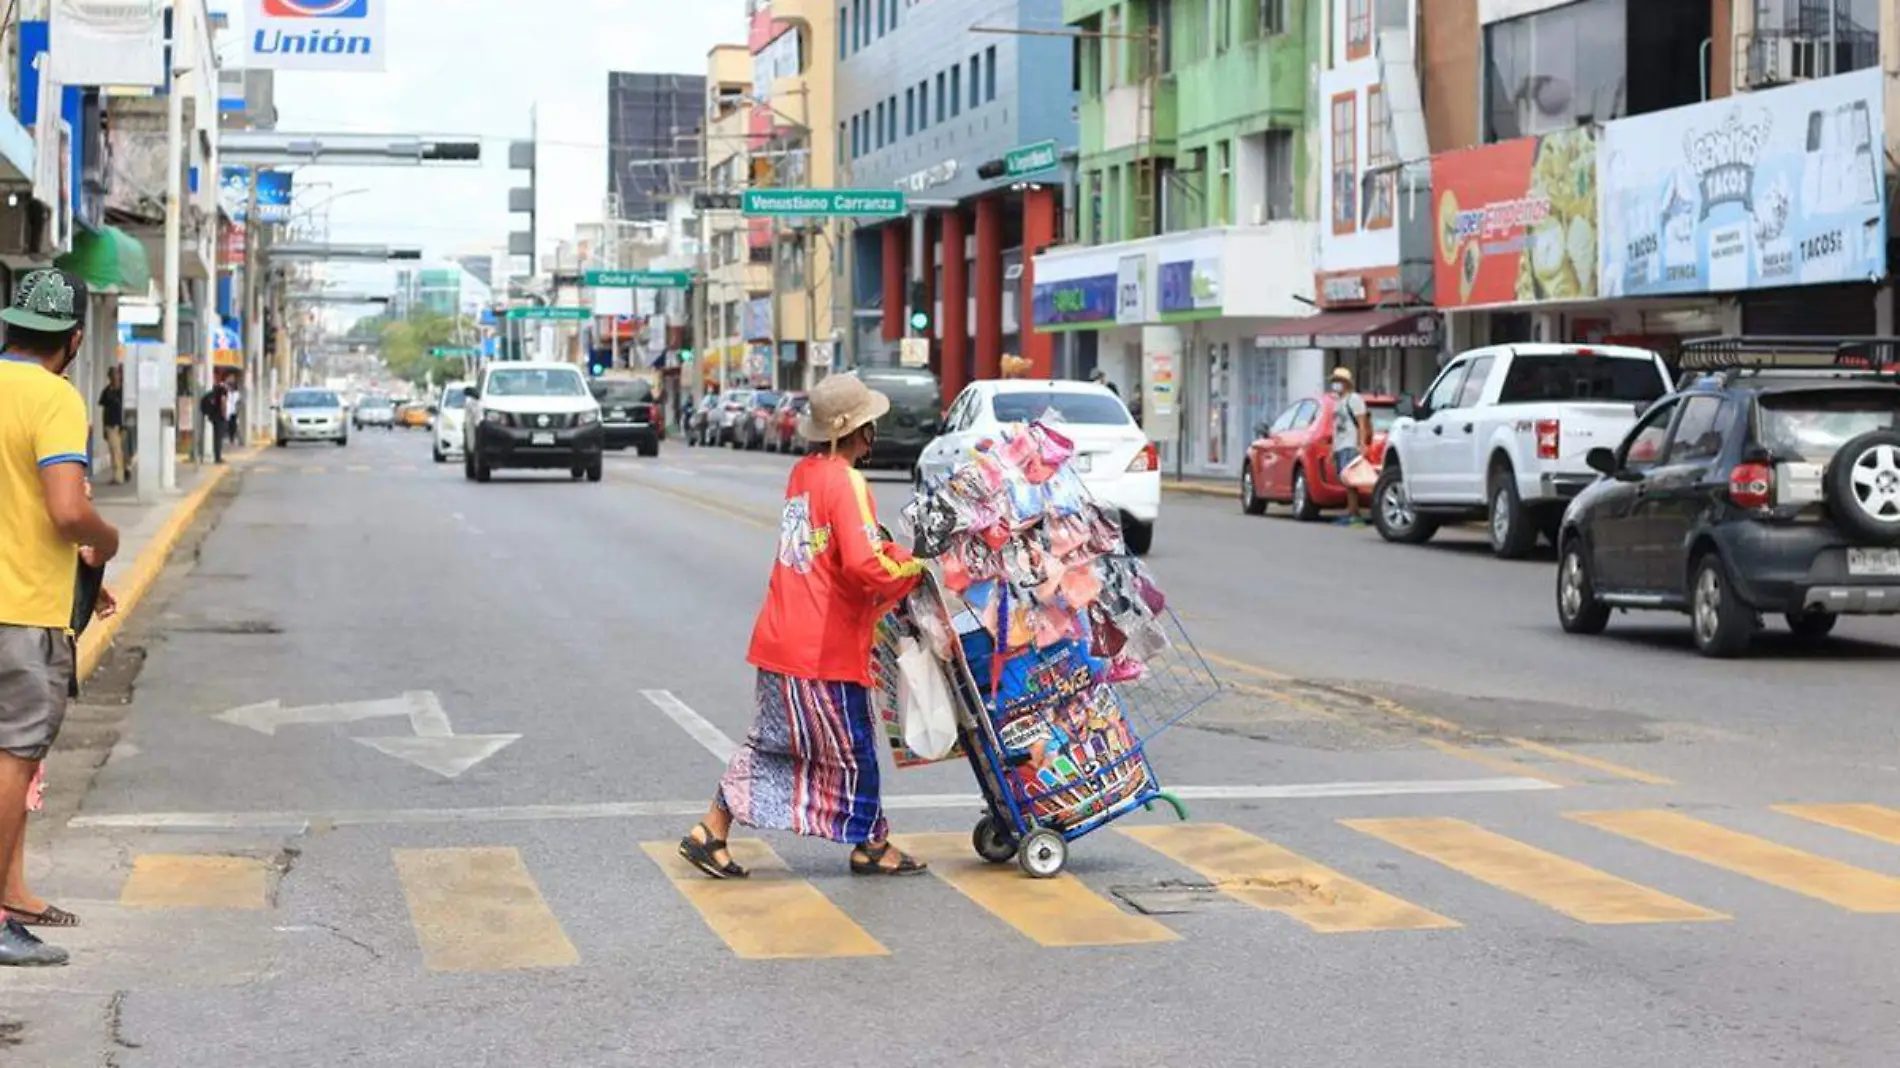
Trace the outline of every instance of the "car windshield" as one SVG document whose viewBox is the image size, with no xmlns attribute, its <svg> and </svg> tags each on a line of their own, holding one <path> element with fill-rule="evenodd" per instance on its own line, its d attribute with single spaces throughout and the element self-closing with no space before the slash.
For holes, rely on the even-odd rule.
<svg viewBox="0 0 1900 1068">
<path fill-rule="evenodd" d="M 770 409 L 776 407 L 779 397 L 776 393 L 762 391 L 756 394 L 751 401 L 751 407 Z"/>
<path fill-rule="evenodd" d="M 787 398 L 783 406 L 785 410 L 795 413 L 801 413 L 807 410 L 809 406 L 809 400 L 807 396 L 801 395 Z"/>
<path fill-rule="evenodd" d="M 1499 397 L 1499 404 L 1578 401 L 1647 403 L 1664 395 L 1667 384 L 1651 359 L 1617 356 L 1552 355 L 1518 355 L 1513 358 Z"/>
<path fill-rule="evenodd" d="M 384 410 L 393 408 L 393 402 L 386 397 L 371 397 L 363 399 L 358 407 L 368 410 Z"/>
<path fill-rule="evenodd" d="M 443 393 L 439 407 L 444 410 L 458 410 L 464 407 L 466 397 L 462 386 L 457 385 L 446 388 Z"/>
<path fill-rule="evenodd" d="M 489 395 L 501 397 L 579 397 L 588 395 L 588 391 L 578 371 L 562 369 L 509 369 L 495 371 L 490 374 L 485 392 Z"/>
<path fill-rule="evenodd" d="M 751 391 L 734 391 L 726 394 L 725 406 L 729 408 L 743 408 L 749 405 L 752 394 Z"/>
<path fill-rule="evenodd" d="M 1395 406 L 1387 405 L 1368 405 L 1368 412 L 1372 431 L 1375 435 L 1388 432 L 1398 417 Z"/>
<path fill-rule="evenodd" d="M 1060 422 L 1081 425 L 1122 426 L 1132 421 L 1124 405 L 1113 396 L 1089 392 L 1043 391 L 1009 391 L 996 393 L 991 404 L 997 421 L 1003 423 L 1024 423 L 1037 421 Z"/>
<path fill-rule="evenodd" d="M 595 382 L 590 387 L 596 399 L 605 404 L 626 404 L 649 403 L 652 399 L 651 387 L 644 380 L 632 380 L 628 381 Z"/>
<path fill-rule="evenodd" d="M 1758 436 L 1761 443 L 1778 459 L 1824 464 L 1847 441 L 1872 431 L 1900 427 L 1900 389 L 1869 389 L 1779 393 L 1763 396 L 1758 405 Z"/>
<path fill-rule="evenodd" d="M 285 408 L 305 409 L 338 408 L 342 407 L 339 395 L 331 391 L 293 391 L 286 394 L 283 403 Z"/>
<path fill-rule="evenodd" d="M 928 375 L 871 374 L 867 373 L 860 375 L 867 386 L 888 396 L 894 406 L 902 408 L 920 408 L 936 411 L 940 404 L 940 389 L 934 378 Z"/>
</svg>

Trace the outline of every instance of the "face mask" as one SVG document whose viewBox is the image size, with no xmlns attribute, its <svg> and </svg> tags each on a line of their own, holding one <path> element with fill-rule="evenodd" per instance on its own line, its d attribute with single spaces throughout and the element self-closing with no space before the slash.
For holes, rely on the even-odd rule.
<svg viewBox="0 0 1900 1068">
<path fill-rule="evenodd" d="M 1332 393 L 1338 394 L 1343 392 L 1344 387 L 1342 383 L 1336 381 L 1331 383 L 1329 388 Z"/>
</svg>

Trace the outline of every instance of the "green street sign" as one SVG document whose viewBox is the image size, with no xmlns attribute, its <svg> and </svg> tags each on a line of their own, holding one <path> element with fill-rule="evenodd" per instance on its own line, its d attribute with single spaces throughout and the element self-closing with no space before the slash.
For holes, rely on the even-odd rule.
<svg viewBox="0 0 1900 1068">
<path fill-rule="evenodd" d="M 440 359 L 447 358 L 473 358 L 479 354 L 477 349 L 470 347 L 435 347 L 430 350 L 432 358 Z"/>
<path fill-rule="evenodd" d="M 740 210 L 747 216 L 810 217 L 896 217 L 906 213 L 906 197 L 902 191 L 797 189 L 745 190 Z"/>
<path fill-rule="evenodd" d="M 579 307 L 510 307 L 507 311 L 507 318 L 511 320 L 570 321 L 585 321 L 593 317 L 590 309 Z"/>
<path fill-rule="evenodd" d="M 1050 139 L 1018 147 L 1007 152 L 1004 157 L 1005 177 L 1018 178 L 1057 168 L 1060 163 L 1057 141 Z"/>
<path fill-rule="evenodd" d="M 588 270 L 583 273 L 583 284 L 590 288 L 629 288 L 684 289 L 690 287 L 690 274 L 685 271 L 621 270 Z"/>
</svg>

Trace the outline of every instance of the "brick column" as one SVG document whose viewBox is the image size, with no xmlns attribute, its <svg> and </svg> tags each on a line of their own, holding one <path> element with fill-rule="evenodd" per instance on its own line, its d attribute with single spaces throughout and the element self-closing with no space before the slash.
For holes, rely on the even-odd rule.
<svg viewBox="0 0 1900 1068">
<path fill-rule="evenodd" d="M 1003 273 L 1002 222 L 1003 203 L 999 197 L 993 195 L 979 199 L 976 204 L 974 267 L 975 307 L 975 377 L 980 380 L 1001 378 Z"/>
<path fill-rule="evenodd" d="M 905 315 L 907 264 L 905 256 L 905 220 L 897 220 L 885 224 L 882 229 L 882 307 L 881 330 L 883 341 L 897 341 L 905 335 L 904 322 Z"/>
<path fill-rule="evenodd" d="M 967 232 L 967 219 L 962 209 L 952 209 L 941 216 L 941 246 L 943 251 L 942 282 L 943 309 L 940 326 L 941 338 L 940 380 L 944 406 L 948 407 L 967 385 L 967 366 L 969 349 L 968 280 L 965 252 Z"/>
<path fill-rule="evenodd" d="M 1055 190 L 1047 187 L 1027 189 L 1023 203 L 1023 271 L 1020 278 L 1020 301 L 1019 324 L 1023 357 L 1031 363 L 1031 375 L 1038 378 L 1054 378 L 1054 335 L 1033 330 L 1034 255 L 1055 243 L 1057 234 L 1057 206 Z"/>
</svg>

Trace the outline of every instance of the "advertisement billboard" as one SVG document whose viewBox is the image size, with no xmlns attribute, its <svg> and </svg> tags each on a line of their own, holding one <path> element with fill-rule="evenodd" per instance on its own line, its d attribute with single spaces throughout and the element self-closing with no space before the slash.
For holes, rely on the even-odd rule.
<svg viewBox="0 0 1900 1068">
<path fill-rule="evenodd" d="M 250 186 L 254 172 L 257 184 L 256 193 L 257 221 L 264 223 L 286 223 L 291 216 L 292 176 L 288 171 L 258 171 L 242 166 L 229 166 L 222 169 L 220 188 L 220 201 L 226 215 L 235 222 L 247 224 L 252 193 Z"/>
<path fill-rule="evenodd" d="M 262 69 L 343 72 L 380 72 L 386 69 L 385 0 L 248 0 L 243 67 Z"/>
<path fill-rule="evenodd" d="M 1433 267 L 1438 307 L 1462 307 L 1584 300 L 1598 296 L 1597 204 L 1597 131 L 1590 126 L 1433 156 L 1432 180 L 1436 203 L 1437 250 Z"/>
<path fill-rule="evenodd" d="M 1610 122 L 1604 127 L 1600 209 L 1605 229 L 1601 269 L 1606 296 L 1717 292 L 1876 279 L 1886 274 L 1883 81 L 1877 68 Z"/>
</svg>

